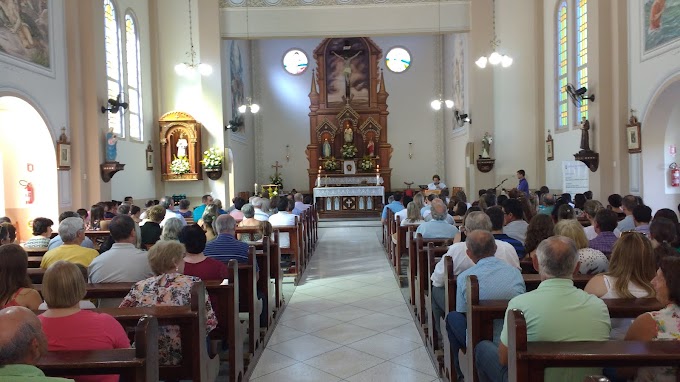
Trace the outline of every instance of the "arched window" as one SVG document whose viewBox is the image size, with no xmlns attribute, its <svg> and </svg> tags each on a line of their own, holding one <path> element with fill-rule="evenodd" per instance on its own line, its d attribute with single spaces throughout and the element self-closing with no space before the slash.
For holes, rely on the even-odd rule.
<svg viewBox="0 0 680 382">
<path fill-rule="evenodd" d="M 568 111 L 569 107 L 567 94 L 565 90 L 568 80 L 568 41 L 567 2 L 565 1 L 559 5 L 557 12 L 557 31 L 556 68 L 557 116 L 557 121 L 556 130 L 568 129 Z"/>
<path fill-rule="evenodd" d="M 122 76 L 121 46 L 120 30 L 115 7 L 111 0 L 104 0 L 105 22 L 105 38 L 106 60 L 107 90 L 108 99 L 116 99 L 122 90 L 122 86 L 121 82 Z M 118 113 L 108 113 L 108 127 L 114 131 L 120 137 L 124 137 L 123 119 L 120 112 Z"/>
<path fill-rule="evenodd" d="M 576 88 L 588 87 L 588 59 L 587 38 L 588 34 L 587 11 L 587 0 L 576 0 L 576 42 L 576 63 L 575 67 L 576 77 Z M 577 109 L 577 117 L 576 124 L 580 123 L 583 118 L 588 118 L 588 101 L 583 101 L 580 108 Z"/>
<path fill-rule="evenodd" d="M 141 78 L 140 57 L 139 38 L 135 21 L 131 14 L 127 13 L 125 16 L 125 32 L 126 80 L 126 91 L 129 107 L 127 114 L 130 138 L 137 140 L 143 141 L 143 131 L 141 103 Z"/>
</svg>

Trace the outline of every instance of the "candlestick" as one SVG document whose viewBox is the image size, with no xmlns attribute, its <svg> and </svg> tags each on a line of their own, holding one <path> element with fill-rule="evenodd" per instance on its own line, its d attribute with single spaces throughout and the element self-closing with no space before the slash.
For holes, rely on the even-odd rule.
<svg viewBox="0 0 680 382">
<path fill-rule="evenodd" d="M 257 194 L 258 192 L 258 185 L 256 182 L 254 185 L 254 194 Z"/>
</svg>

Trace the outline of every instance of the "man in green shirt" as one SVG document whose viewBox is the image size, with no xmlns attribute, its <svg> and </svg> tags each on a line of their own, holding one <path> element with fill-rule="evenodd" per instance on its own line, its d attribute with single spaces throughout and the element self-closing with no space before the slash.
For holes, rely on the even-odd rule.
<svg viewBox="0 0 680 382">
<path fill-rule="evenodd" d="M 29 309 L 22 307 L 11 307 L 0 310 L 0 382 L 62 382 L 73 381 L 69 379 L 46 377 L 41 370 L 33 366 L 42 355 L 47 352 L 47 340 L 42 330 L 41 324 L 37 317 Z"/>
<path fill-rule="evenodd" d="M 500 343 L 498 347 L 490 341 L 482 341 L 475 348 L 475 362 L 480 381 L 508 381 L 508 374 L 508 331 L 514 328 L 507 328 L 507 312 L 513 309 L 522 310 L 527 324 L 527 341 L 534 341 L 608 341 L 611 327 L 608 309 L 602 300 L 573 286 L 572 276 L 578 265 L 578 252 L 574 240 L 561 236 L 554 236 L 543 241 L 537 248 L 537 256 L 533 260 L 543 281 L 536 290 L 520 295 L 510 300 L 507 308 L 505 322 L 500 338 Z M 601 374 L 602 369 L 582 368 L 552 368 L 545 371 L 545 382 L 568 381 L 582 381 L 588 375 Z"/>
</svg>

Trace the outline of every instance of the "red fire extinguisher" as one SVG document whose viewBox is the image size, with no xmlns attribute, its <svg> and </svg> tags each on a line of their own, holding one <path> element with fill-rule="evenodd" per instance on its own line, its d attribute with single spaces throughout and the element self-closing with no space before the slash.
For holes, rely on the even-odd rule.
<svg viewBox="0 0 680 382">
<path fill-rule="evenodd" d="M 33 204 L 35 199 L 34 188 L 31 182 L 26 181 L 24 180 L 20 180 L 19 182 L 22 187 L 24 188 L 25 194 L 25 204 Z"/>
<path fill-rule="evenodd" d="M 678 165 L 674 161 L 669 167 L 671 171 L 670 170 L 671 180 L 671 186 L 674 187 L 680 187 L 680 169 Z"/>
</svg>

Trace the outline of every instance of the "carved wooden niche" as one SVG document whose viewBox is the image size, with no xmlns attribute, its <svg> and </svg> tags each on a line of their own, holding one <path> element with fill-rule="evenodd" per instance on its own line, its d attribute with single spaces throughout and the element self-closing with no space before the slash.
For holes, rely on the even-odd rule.
<svg viewBox="0 0 680 382">
<path fill-rule="evenodd" d="M 201 162 L 201 129 L 202 125 L 186 112 L 175 111 L 164 114 L 159 120 L 160 132 L 162 181 L 190 181 L 202 179 Z"/>
</svg>

